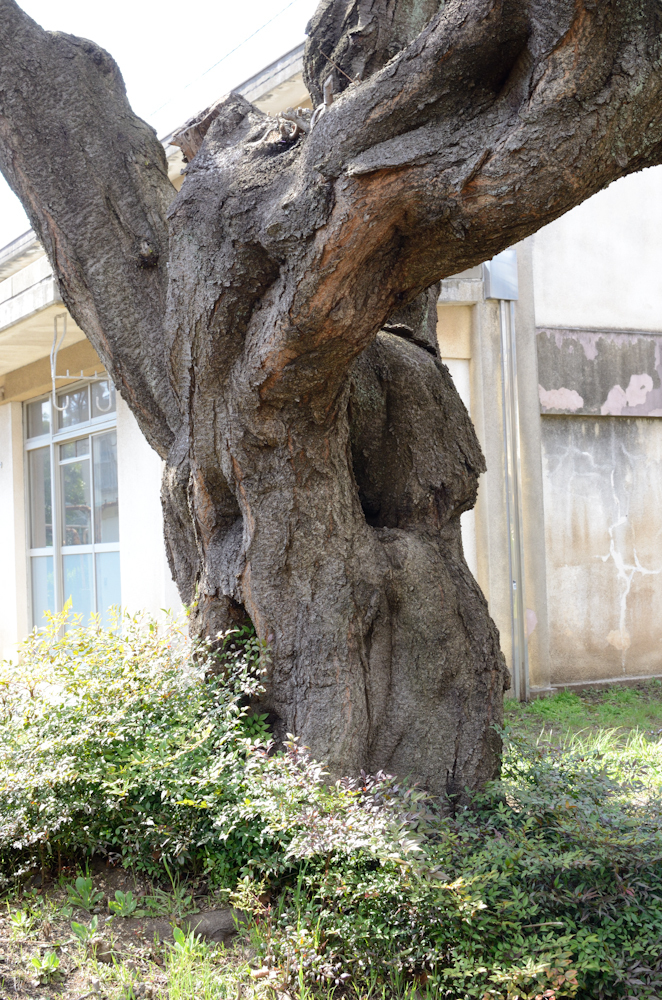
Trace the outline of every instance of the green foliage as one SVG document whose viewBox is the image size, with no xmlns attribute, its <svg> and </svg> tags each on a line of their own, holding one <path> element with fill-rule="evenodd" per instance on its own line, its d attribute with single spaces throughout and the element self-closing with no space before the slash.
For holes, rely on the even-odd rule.
<svg viewBox="0 0 662 1000">
<path fill-rule="evenodd" d="M 261 914 L 244 882 L 240 897 L 270 927 L 260 943 L 266 961 L 303 971 L 308 979 L 340 986 L 346 976 L 359 982 L 372 971 L 392 982 L 395 972 L 425 982 L 434 996 L 453 998 L 540 997 L 548 990 L 556 997 L 657 997 L 662 979 L 662 745 L 637 733 L 624 742 L 613 733 L 583 740 L 575 738 L 563 749 L 507 738 L 502 780 L 474 799 L 473 807 L 451 817 L 439 815 L 428 801 L 384 778 L 366 779 L 361 788 L 318 789 L 306 811 L 306 828 L 291 842 L 289 852 L 302 859 L 296 882 L 282 892 L 276 909 Z M 263 887 L 258 882 L 253 897 L 259 900 Z"/>
<path fill-rule="evenodd" d="M 75 921 L 71 921 L 71 929 L 75 936 L 81 944 L 86 945 L 96 937 L 98 933 L 98 917 L 94 916 L 88 925 L 79 923 Z"/>
<path fill-rule="evenodd" d="M 35 956 L 31 959 L 31 963 L 41 980 L 48 982 L 57 974 L 60 966 L 60 960 L 56 953 L 51 951 L 44 954 L 44 957 Z"/>
<path fill-rule="evenodd" d="M 148 913 L 175 899 L 179 917 L 195 908 L 185 875 L 204 872 L 211 884 L 233 890 L 232 903 L 253 914 L 253 939 L 268 979 L 303 993 L 337 989 L 464 1000 L 549 997 L 656 998 L 662 975 L 662 743 L 651 734 L 586 733 L 561 745 L 507 736 L 502 778 L 455 815 L 445 814 L 421 792 L 384 775 L 328 784 L 325 772 L 293 738 L 279 754 L 267 744 L 267 718 L 252 713 L 266 653 L 248 629 L 221 637 L 218 652 L 191 646 L 173 623 L 160 630 L 151 622 L 125 618 L 116 632 L 68 627 L 58 618 L 26 643 L 21 667 L 5 667 L 0 735 L 0 859 L 7 875 L 56 856 L 108 855 L 170 884 L 140 901 Z M 212 981 L 199 979 L 195 962 L 205 962 L 202 943 L 178 930 L 170 959 L 181 972 L 179 988 L 215 996 Z M 75 904 L 94 907 L 94 888 L 80 878 L 69 894 Z M 575 694 L 541 703 L 546 712 L 575 711 Z M 111 911 L 126 914 L 137 902 L 128 894 L 117 894 Z"/>
<path fill-rule="evenodd" d="M 19 665 L 5 664 L 0 669 L 0 863 L 6 873 L 59 853 L 71 859 L 100 852 L 158 877 L 167 864 L 208 871 L 215 882 L 232 885 L 253 844 L 258 857 L 266 850 L 261 832 L 243 818 L 245 761 L 259 741 L 252 737 L 247 705 L 258 690 L 266 653 L 249 629 L 235 630 L 222 638 L 218 652 L 191 645 L 174 621 L 159 630 L 153 621 L 125 617 L 116 631 L 79 627 L 63 615 L 51 617 L 48 628 L 34 632 L 23 645 Z"/>
<path fill-rule="evenodd" d="M 109 909 L 112 914 L 122 917 L 130 917 L 137 911 L 137 901 L 135 900 L 131 891 L 125 892 L 116 889 L 114 901 L 109 901 Z"/>
<path fill-rule="evenodd" d="M 92 879 L 84 876 L 77 876 L 74 886 L 66 885 L 68 901 L 71 905 L 87 910 L 89 913 L 102 899 L 102 893 L 94 890 Z"/>
</svg>

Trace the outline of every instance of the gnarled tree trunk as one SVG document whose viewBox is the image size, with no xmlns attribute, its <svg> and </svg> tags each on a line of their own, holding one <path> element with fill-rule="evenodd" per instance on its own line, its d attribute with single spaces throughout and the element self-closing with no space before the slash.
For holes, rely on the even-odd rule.
<svg viewBox="0 0 662 1000">
<path fill-rule="evenodd" d="M 173 571 L 185 602 L 196 601 L 195 628 L 210 635 L 248 613 L 273 650 L 265 701 L 279 735 L 294 731 L 338 774 L 383 767 L 419 779 L 434 792 L 461 795 L 497 772 L 505 666 L 486 604 L 463 559 L 458 516 L 473 504 L 483 461 L 470 420 L 437 353 L 433 332 L 436 280 L 478 263 L 551 221 L 617 177 L 662 160 L 660 7 L 656 0 L 424 0 L 325 0 L 310 27 L 306 76 L 316 101 L 327 88 L 325 113 L 278 123 L 233 94 L 191 123 L 178 137 L 190 161 L 185 183 L 176 198 L 167 180 L 163 152 L 150 130 L 132 115 L 113 61 L 91 43 L 42 31 L 10 0 L 0 0 L 0 166 L 23 201 L 52 260 L 66 304 L 93 343 L 152 444 L 166 461 L 163 491 L 166 533 Z"/>
</svg>

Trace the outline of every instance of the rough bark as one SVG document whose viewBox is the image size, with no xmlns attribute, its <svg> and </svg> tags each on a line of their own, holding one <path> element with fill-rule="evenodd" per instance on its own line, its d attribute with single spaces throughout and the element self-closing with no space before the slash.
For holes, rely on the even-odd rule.
<svg viewBox="0 0 662 1000">
<path fill-rule="evenodd" d="M 0 168 L 21 201 L 52 262 L 66 306 L 92 342 L 116 385 L 135 413 L 151 445 L 165 457 L 181 419 L 169 381 L 163 349 L 163 321 L 167 288 L 168 235 L 165 214 L 174 192 L 168 177 L 163 147 L 151 129 L 131 112 L 120 72 L 111 57 L 95 43 L 66 34 L 45 32 L 13 3 L 0 4 Z"/>
<path fill-rule="evenodd" d="M 167 456 L 163 493 L 170 562 L 184 600 L 196 603 L 195 627 L 210 634 L 248 613 L 273 650 L 265 702 L 278 733 L 296 732 L 336 773 L 383 767 L 414 776 L 435 792 L 460 795 L 496 772 L 505 668 L 495 628 L 462 556 L 458 516 L 473 504 L 483 460 L 468 416 L 436 354 L 430 325 L 433 282 L 488 258 L 562 214 L 613 180 L 662 159 L 661 7 L 653 0 L 447 0 L 446 4 L 392 0 L 327 0 L 311 23 L 306 76 L 316 97 L 333 59 L 335 99 L 311 129 L 269 119 L 237 95 L 218 103 L 181 134 L 190 162 L 183 188 L 170 205 L 162 158 L 152 132 L 130 114 L 114 64 L 89 43 L 43 32 L 9 0 L 0 0 L 0 155 L 2 168 L 26 204 L 56 268 L 67 303 L 105 360 L 151 441 Z"/>
</svg>

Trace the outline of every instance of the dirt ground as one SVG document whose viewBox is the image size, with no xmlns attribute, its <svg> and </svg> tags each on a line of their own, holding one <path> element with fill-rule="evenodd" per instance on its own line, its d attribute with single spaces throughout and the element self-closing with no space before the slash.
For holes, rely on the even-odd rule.
<svg viewBox="0 0 662 1000">
<path fill-rule="evenodd" d="M 89 870 L 94 892 L 102 895 L 90 912 L 70 904 L 66 886 L 77 873 L 63 873 L 58 880 L 47 880 L 43 887 L 40 873 L 34 873 L 0 916 L 0 999 L 27 997 L 70 1000 L 96 997 L 158 998 L 168 997 L 168 969 L 173 951 L 173 932 L 178 926 L 186 936 L 192 931 L 204 942 L 206 959 L 247 971 L 247 961 L 253 956 L 241 932 L 243 915 L 208 893 L 203 883 L 167 891 L 135 878 L 123 869 L 96 864 Z M 110 914 L 108 902 L 115 899 L 116 890 L 133 893 L 137 915 L 126 917 Z M 33 959 L 47 964 L 49 954 L 57 956 L 58 965 L 55 971 L 36 969 Z M 72 922 L 86 928 L 90 939 L 83 943 L 72 930 Z"/>
</svg>

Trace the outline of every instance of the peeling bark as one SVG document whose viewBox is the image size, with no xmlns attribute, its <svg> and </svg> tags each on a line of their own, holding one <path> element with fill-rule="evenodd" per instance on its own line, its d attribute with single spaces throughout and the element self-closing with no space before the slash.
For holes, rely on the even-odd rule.
<svg viewBox="0 0 662 1000">
<path fill-rule="evenodd" d="M 91 43 L 41 31 L 11 0 L 0 0 L 0 166 L 23 201 L 53 263 L 66 303 L 101 355 L 149 439 L 166 461 L 163 489 L 166 536 L 173 572 L 185 602 L 195 602 L 195 628 L 210 635 L 248 613 L 274 653 L 264 701 L 279 735 L 295 731 L 336 774 L 383 767 L 417 778 L 435 793 L 460 796 L 497 772 L 500 747 L 491 724 L 500 721 L 506 672 L 495 628 L 463 558 L 458 517 L 473 504 L 483 461 L 469 418 L 435 349 L 433 283 L 489 258 L 556 218 L 620 176 L 662 161 L 662 8 L 653 0 L 419 0 L 325 0 L 311 23 L 305 74 L 316 100 L 329 74 L 336 94 L 311 131 L 283 128 L 235 94 L 188 122 L 179 139 L 190 161 L 182 189 L 174 199 L 157 139 L 129 110 L 116 66 Z"/>
</svg>

